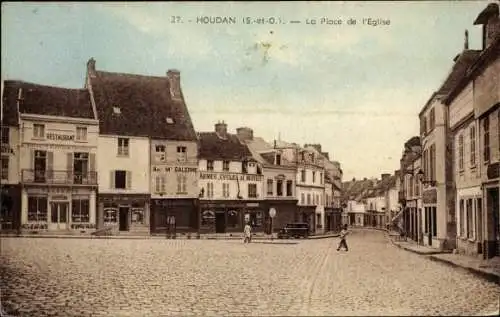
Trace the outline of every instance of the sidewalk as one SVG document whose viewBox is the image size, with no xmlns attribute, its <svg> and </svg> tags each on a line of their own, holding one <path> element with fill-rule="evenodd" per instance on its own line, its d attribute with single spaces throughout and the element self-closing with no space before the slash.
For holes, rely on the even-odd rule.
<svg viewBox="0 0 500 317">
<path fill-rule="evenodd" d="M 454 254 L 450 251 L 443 251 L 419 245 L 410 240 L 406 241 L 395 241 L 394 237 L 399 234 L 392 232 L 387 235 L 392 244 L 407 251 L 423 255 L 433 261 L 440 262 L 449 266 L 462 269 L 467 271 L 489 281 L 500 285 L 500 257 L 495 257 L 489 260 L 485 260 L 479 257 L 468 256 L 459 254 Z"/>
<path fill-rule="evenodd" d="M 106 235 L 96 236 L 89 233 L 83 234 L 52 234 L 48 233 L 32 234 L 24 233 L 26 234 L 0 233 L 0 238 L 34 238 L 79 239 L 174 239 L 173 237 L 168 237 L 164 234 L 142 235 L 125 234 L 121 235 Z M 239 240 L 243 239 L 243 233 L 233 233 L 217 234 L 201 234 L 199 239 L 212 240 Z M 281 239 L 277 239 L 275 234 L 272 240 L 271 236 L 266 234 L 257 233 L 252 238 L 253 240 L 280 241 Z M 175 239 L 185 240 L 198 240 L 196 233 L 192 233 L 189 237 L 187 234 L 177 234 Z M 318 239 L 338 237 L 339 233 L 325 233 L 327 234 L 309 236 L 309 239 Z M 286 240 L 290 239 L 282 239 Z"/>
</svg>

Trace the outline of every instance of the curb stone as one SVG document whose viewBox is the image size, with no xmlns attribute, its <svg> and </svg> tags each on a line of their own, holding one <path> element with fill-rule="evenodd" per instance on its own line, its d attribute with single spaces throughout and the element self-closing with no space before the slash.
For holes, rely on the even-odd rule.
<svg viewBox="0 0 500 317">
<path fill-rule="evenodd" d="M 479 277 L 489 281 L 498 285 L 500 285 L 500 276 L 499 276 L 494 273 L 487 272 L 470 267 L 464 266 L 462 266 L 451 261 L 444 259 L 442 259 L 433 255 L 429 255 L 428 258 L 432 261 L 439 262 L 455 268 L 458 268 L 469 272 Z"/>
<path fill-rule="evenodd" d="M 448 252 L 437 252 L 433 255 L 428 253 L 421 252 L 404 247 L 396 243 L 389 237 L 388 238 L 392 244 L 392 245 L 396 246 L 401 249 L 421 255 L 422 255 L 432 261 L 442 263 L 454 268 L 462 269 L 479 277 L 495 284 L 500 285 L 500 276 L 496 275 L 497 274 L 487 272 L 470 267 L 462 266 L 451 261 L 450 260 L 442 259 L 436 256 L 436 254 L 450 253 Z M 495 315 L 497 314 L 492 314 Z"/>
</svg>

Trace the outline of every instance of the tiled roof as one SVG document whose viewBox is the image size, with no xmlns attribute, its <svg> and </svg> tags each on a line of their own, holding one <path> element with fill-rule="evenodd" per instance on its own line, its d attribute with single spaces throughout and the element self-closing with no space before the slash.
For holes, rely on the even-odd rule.
<svg viewBox="0 0 500 317">
<path fill-rule="evenodd" d="M 19 113 L 69 117 L 95 119 L 89 94 L 86 89 L 72 89 L 49 86 L 19 81 L 5 81 L 4 100 L 5 104 L 4 113 L 10 122 L 13 118 L 17 117 L 17 106 L 16 102 L 19 94 L 19 89 L 22 89 L 19 105 Z"/>
<path fill-rule="evenodd" d="M 236 135 L 227 133 L 227 138 L 223 139 L 215 132 L 198 132 L 199 144 L 199 157 L 203 159 L 212 160 L 226 160 L 241 161 L 253 156 L 248 148 L 248 146 L 240 141 Z"/>
<path fill-rule="evenodd" d="M 2 99 L 3 105 L 3 112 L 2 123 L 9 126 L 18 126 L 18 121 L 17 100 L 19 88 L 21 87 L 21 82 L 8 80 L 3 82 L 3 101 Z"/>
<path fill-rule="evenodd" d="M 364 195 L 368 193 L 371 188 L 372 190 L 374 186 L 373 184 L 373 180 L 368 179 L 366 180 L 361 180 L 357 181 L 357 180 L 342 183 L 342 192 L 343 200 L 358 200 L 364 198 Z"/>
<path fill-rule="evenodd" d="M 445 95 L 449 93 L 465 75 L 467 70 L 474 62 L 479 55 L 481 51 L 479 50 L 465 50 L 457 56 L 454 64 L 449 74 L 446 79 L 437 92 L 439 94 L 443 94 Z"/>
<path fill-rule="evenodd" d="M 184 101 L 173 101 L 170 94 L 170 85 L 167 77 L 159 77 L 97 71 L 90 77 L 100 123 L 100 133 L 105 134 L 110 134 L 136 136 L 148 136 L 152 138 L 185 141 L 196 141 L 197 139 L 191 119 Z M 119 113 L 115 113 L 114 107 L 119 108 Z"/>
</svg>

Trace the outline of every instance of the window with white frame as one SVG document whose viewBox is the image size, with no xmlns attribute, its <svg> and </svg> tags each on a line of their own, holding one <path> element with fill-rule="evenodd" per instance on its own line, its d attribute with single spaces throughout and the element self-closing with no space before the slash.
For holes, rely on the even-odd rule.
<svg viewBox="0 0 500 317">
<path fill-rule="evenodd" d="M 314 170 L 312 173 L 312 179 L 313 185 L 316 181 L 316 173 Z"/>
<path fill-rule="evenodd" d="M 212 160 L 207 160 L 207 171 L 213 171 L 214 169 L 214 161 Z"/>
<path fill-rule="evenodd" d="M 187 176 L 182 174 L 178 174 L 177 177 L 177 193 L 187 193 Z"/>
<path fill-rule="evenodd" d="M 230 163 L 231 162 L 226 160 L 224 161 L 223 162 L 223 171 L 229 171 Z"/>
<path fill-rule="evenodd" d="M 474 125 L 470 127 L 470 163 L 471 167 L 474 167 L 476 164 L 476 130 Z"/>
<path fill-rule="evenodd" d="M 458 167 L 460 171 L 464 169 L 464 139 L 463 135 L 459 135 L 458 144 Z"/>
<path fill-rule="evenodd" d="M 35 196 L 28 196 L 28 222 L 48 222 L 48 215 L 47 211 L 48 207 L 48 201 L 47 197 Z"/>
<path fill-rule="evenodd" d="M 36 138 L 44 138 L 45 136 L 45 125 L 41 124 L 34 124 L 33 127 L 33 136 Z"/>
<path fill-rule="evenodd" d="M 214 195 L 214 183 L 209 182 L 208 184 L 207 182 L 207 197 L 213 197 Z"/>
<path fill-rule="evenodd" d="M 301 170 L 301 182 L 306 182 L 306 172 L 303 168 L 303 170 Z"/>
<path fill-rule="evenodd" d="M 248 197 L 251 198 L 257 198 L 257 184 L 251 183 L 249 184 L 248 185 Z"/>
<path fill-rule="evenodd" d="M 166 159 L 166 149 L 165 145 L 158 144 L 156 145 L 155 146 L 155 156 L 156 160 L 161 161 L 165 161 Z"/>
<path fill-rule="evenodd" d="M 225 183 L 221 184 L 223 185 L 223 196 L 224 198 L 228 198 L 230 196 L 229 189 L 229 183 Z"/>
<path fill-rule="evenodd" d="M 119 156 L 128 156 L 129 154 L 129 139 L 127 138 L 118 138 L 118 150 L 117 152 Z"/>
<path fill-rule="evenodd" d="M 301 200 L 300 202 L 303 206 L 305 203 L 305 194 L 303 193 L 301 193 Z"/>
<path fill-rule="evenodd" d="M 177 161 L 182 162 L 188 161 L 187 160 L 187 148 L 184 146 L 177 146 Z"/>
<path fill-rule="evenodd" d="M 158 193 L 165 193 L 166 189 L 166 176 L 164 175 L 156 175 L 155 180 L 155 192 Z"/>
<path fill-rule="evenodd" d="M 268 179 L 267 182 L 267 194 L 268 196 L 272 196 L 273 194 L 273 179 Z"/>
<path fill-rule="evenodd" d="M 79 141 L 87 141 L 87 127 L 77 127 L 76 130 L 76 140 Z"/>
</svg>

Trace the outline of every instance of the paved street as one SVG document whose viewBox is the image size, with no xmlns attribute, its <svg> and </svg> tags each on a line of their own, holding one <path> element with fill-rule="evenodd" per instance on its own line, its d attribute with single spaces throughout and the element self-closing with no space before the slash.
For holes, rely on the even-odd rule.
<svg viewBox="0 0 500 317">
<path fill-rule="evenodd" d="M 2 302 L 8 312 L 17 311 L 22 316 L 127 316 L 202 315 L 206 316 L 285 315 L 469 315 L 498 309 L 499 287 L 467 273 L 429 260 L 391 245 L 382 231 L 353 231 L 349 240 L 351 250 L 347 253 L 334 250 L 339 239 L 299 240 L 297 244 L 278 245 L 259 243 L 245 245 L 235 240 L 216 241 L 206 240 L 144 240 L 26 239 L 2 238 L 0 259 L 1 271 Z"/>
</svg>

